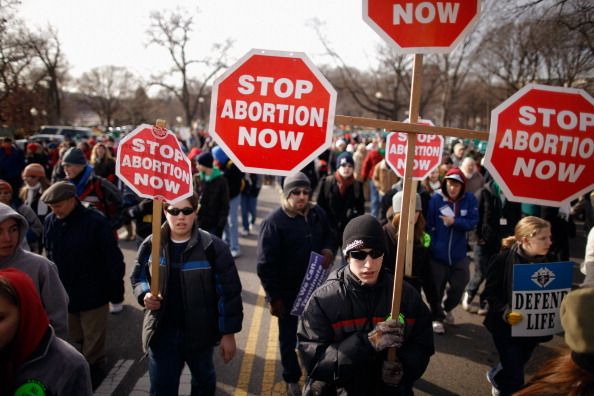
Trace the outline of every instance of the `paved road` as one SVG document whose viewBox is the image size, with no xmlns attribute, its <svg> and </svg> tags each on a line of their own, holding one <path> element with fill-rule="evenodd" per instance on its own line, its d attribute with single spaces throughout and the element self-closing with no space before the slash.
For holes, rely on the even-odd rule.
<svg viewBox="0 0 594 396">
<path fill-rule="evenodd" d="M 256 234 L 240 238 L 242 255 L 236 260 L 243 287 L 244 320 L 242 332 L 237 336 L 238 352 L 234 360 L 225 366 L 216 354 L 217 395 L 284 395 L 278 347 L 276 322 L 272 321 L 264 300 L 264 294 L 255 272 Z M 498 360 L 488 332 L 481 325 L 483 318 L 458 308 L 453 312 L 458 325 L 449 327 L 446 335 L 435 337 L 437 353 L 433 356 L 424 377 L 416 383 L 415 395 L 490 395 L 490 388 L 485 379 L 485 371 Z M 121 245 L 125 255 L 127 267 L 126 284 L 126 305 L 123 313 L 110 316 L 107 352 L 110 371 L 107 377 L 96 391 L 95 395 L 148 395 L 147 359 L 143 358 L 140 338 L 143 313 L 132 294 L 128 280 L 134 261 L 135 243 L 123 241 Z M 261 219 L 278 206 L 279 198 L 278 192 L 272 186 L 264 186 L 259 199 L 257 227 Z M 563 346 L 562 338 L 558 336 L 553 341 L 538 348 L 528 368 L 528 373 L 533 372 L 535 366 Z M 583 257 L 585 242 L 582 231 L 573 243 L 578 263 Z M 179 390 L 181 395 L 190 395 L 189 373 L 185 370 Z"/>
</svg>

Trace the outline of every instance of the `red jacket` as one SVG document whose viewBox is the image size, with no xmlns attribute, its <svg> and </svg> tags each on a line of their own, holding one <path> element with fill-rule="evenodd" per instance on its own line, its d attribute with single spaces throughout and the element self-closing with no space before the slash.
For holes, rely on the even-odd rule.
<svg viewBox="0 0 594 396">
<path fill-rule="evenodd" d="M 373 170 L 376 164 L 383 160 L 383 155 L 376 149 L 369 151 L 363 161 L 361 173 L 362 179 L 365 180 L 371 179 L 373 175 Z"/>
</svg>

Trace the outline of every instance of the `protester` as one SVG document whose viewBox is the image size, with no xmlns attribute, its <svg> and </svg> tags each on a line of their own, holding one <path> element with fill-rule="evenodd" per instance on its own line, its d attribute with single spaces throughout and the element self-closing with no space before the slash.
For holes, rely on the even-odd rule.
<svg viewBox="0 0 594 396">
<path fill-rule="evenodd" d="M 390 318 L 393 284 L 393 276 L 382 268 L 385 246 L 384 232 L 379 222 L 370 215 L 362 215 L 350 221 L 344 230 L 343 245 L 348 264 L 330 275 L 326 282 L 315 291 L 308 303 L 299 323 L 299 353 L 308 375 L 305 388 L 306 394 L 373 395 L 413 395 L 413 383 L 422 376 L 434 351 L 430 314 L 417 291 L 405 281 L 402 286 L 402 300 L 398 319 Z M 396 347 L 396 361 L 386 361 L 386 349 Z"/>
<path fill-rule="evenodd" d="M 255 224 L 257 212 L 257 200 L 262 184 L 262 175 L 245 173 L 244 178 L 244 187 L 241 192 L 241 207 L 242 229 L 241 235 L 245 237 L 250 235 L 250 232 Z"/>
<path fill-rule="evenodd" d="M 593 285 L 587 288 L 571 291 L 563 300 L 560 311 L 561 323 L 565 333 L 565 342 L 569 347 L 569 351 L 563 353 L 545 363 L 542 368 L 530 379 L 525 387 L 514 395 L 519 396 L 542 395 L 589 396 L 594 394 L 594 328 L 592 324 L 592 312 L 594 312 L 594 290 Z"/>
<path fill-rule="evenodd" d="M 345 140 L 340 138 L 335 141 L 334 148 L 330 152 L 328 160 L 329 167 L 328 174 L 331 175 L 335 173 L 338 169 L 338 164 L 337 160 L 339 156 L 343 154 L 346 150 L 347 144 Z"/>
<path fill-rule="evenodd" d="M 39 219 L 41 224 L 43 225 L 44 220 L 49 211 L 48 207 L 40 199 L 43 192 L 50 186 L 50 181 L 46 178 L 46 173 L 42 166 L 38 164 L 31 164 L 26 166 L 22 175 L 24 183 L 19 194 L 19 197 L 25 205 L 29 206 L 37 216 Z M 40 242 L 39 247 L 43 246 Z M 37 252 L 40 253 L 41 249 Z"/>
<path fill-rule="evenodd" d="M 76 186 L 76 194 L 79 200 L 94 207 L 105 215 L 109 221 L 111 228 L 115 232 L 121 227 L 123 220 L 123 203 L 122 196 L 113 183 L 102 177 L 95 174 L 92 167 L 88 164 L 84 153 L 79 148 L 70 148 L 63 156 L 62 163 L 67 180 Z"/>
<path fill-rule="evenodd" d="M 90 163 L 93 168 L 95 175 L 102 177 L 106 179 L 115 184 L 116 180 L 115 169 L 115 161 L 111 154 L 111 151 L 107 149 L 106 145 L 103 143 L 98 143 L 93 146 L 91 153 L 90 159 Z"/>
<path fill-rule="evenodd" d="M 78 148 L 70 148 L 64 155 L 62 163 L 67 180 L 76 186 L 76 194 L 79 200 L 87 205 L 91 205 L 105 215 L 116 238 L 118 229 L 123 225 L 124 219 L 124 211 L 123 198 L 121 194 L 114 184 L 102 177 L 95 174 L 92 167 L 87 162 L 86 154 Z M 123 278 L 119 283 L 119 287 L 113 290 L 113 294 L 110 299 L 110 312 L 114 314 L 120 313 L 123 309 L 124 291 Z"/>
<path fill-rule="evenodd" d="M 12 267 L 24 272 L 32 279 L 44 306 L 52 326 L 59 337 L 65 338 L 68 334 L 68 296 L 60 280 L 56 266 L 45 257 L 25 250 L 22 246 L 22 242 L 27 234 L 28 226 L 26 219 L 13 209 L 7 205 L 0 203 L 0 269 Z"/>
<path fill-rule="evenodd" d="M 524 367 L 530 358 L 534 350 L 539 343 L 551 340 L 553 336 L 533 337 L 511 337 L 511 326 L 516 325 L 522 321 L 522 313 L 510 310 L 512 306 L 513 278 L 513 269 L 515 265 L 545 262 L 555 262 L 557 258 L 548 253 L 551 245 L 551 230 L 550 223 L 538 217 L 529 216 L 521 219 L 514 228 L 514 236 L 503 239 L 501 252 L 490 261 L 488 268 L 485 289 L 483 293 L 489 305 L 489 310 L 485 319 L 484 324 L 491 334 L 501 362 L 487 373 L 487 378 L 493 387 L 493 394 L 510 395 L 520 389 L 524 383 Z"/>
<path fill-rule="evenodd" d="M 594 275 L 594 226 L 588 233 L 584 256 L 584 260 L 581 269 L 582 273 L 586 275 L 590 272 Z"/>
<path fill-rule="evenodd" d="M 150 293 L 152 236 L 146 238 L 139 248 L 134 270 L 131 277 L 132 287 L 140 305 L 145 307 L 142 338 L 144 351 L 148 353 L 149 361 L 150 395 L 177 395 L 181 372 L 186 362 L 192 375 L 192 395 L 215 395 L 216 377 L 213 360 L 213 348 L 218 342 L 224 363 L 230 362 L 236 352 L 235 334 L 241 330 L 243 315 L 241 296 L 241 283 L 233 259 L 227 246 L 221 239 L 199 228 L 195 217 L 199 198 L 195 195 L 174 204 L 163 204 L 166 222 L 161 228 L 161 242 L 159 253 L 162 259 L 159 274 L 159 295 L 154 295 Z"/>
<path fill-rule="evenodd" d="M 33 282 L 26 274 L 10 267 L 0 271 L 0 395 L 92 395 L 89 367 L 83 357 L 69 344 L 55 335 Z"/>
<path fill-rule="evenodd" d="M 439 308 L 441 301 L 439 300 L 431 268 L 431 254 L 429 248 L 431 241 L 429 234 L 425 232 L 425 227 L 426 223 L 422 212 L 421 197 L 417 192 L 415 203 L 415 215 L 413 237 L 412 271 L 411 276 L 404 277 L 419 293 L 423 290 L 434 317 L 440 312 Z M 383 227 L 386 238 L 386 250 L 383 261 L 383 267 L 394 275 L 397 250 L 397 244 L 400 224 L 403 192 L 401 191 L 394 195 L 392 205 L 392 209 L 393 215 L 390 222 L 386 223 Z"/>
<path fill-rule="evenodd" d="M 499 252 L 503 238 L 513 235 L 515 226 L 521 218 L 521 204 L 509 201 L 504 195 L 496 181 L 492 180 L 480 191 L 478 202 L 478 222 L 476 230 L 477 238 L 477 243 L 474 249 L 474 272 L 465 290 L 462 300 L 463 310 L 470 311 L 472 301 L 478 292 L 480 286 L 486 276 L 489 260 Z M 481 293 L 477 314 L 485 315 L 488 310 L 486 299 Z"/>
<path fill-rule="evenodd" d="M 196 165 L 199 172 L 194 178 L 194 187 L 199 196 L 199 207 L 197 215 L 198 226 L 202 229 L 211 233 L 221 238 L 226 224 L 229 211 L 229 187 L 220 170 L 213 165 L 213 155 L 209 152 L 203 152 L 198 155 Z"/>
<path fill-rule="evenodd" d="M 32 209 L 21 201 L 19 197 L 14 197 L 12 186 L 7 182 L 3 180 L 0 180 L 0 202 L 13 208 L 26 219 L 28 226 L 23 248 L 39 253 L 43 231 L 43 226 L 40 220 Z"/>
<path fill-rule="evenodd" d="M 442 335 L 445 331 L 444 324 L 454 324 L 454 319 L 451 311 L 459 304 L 465 287 L 469 280 L 469 261 L 467 255 L 467 232 L 474 229 L 478 221 L 478 214 L 477 203 L 474 195 L 465 191 L 465 178 L 462 172 L 457 168 L 452 168 L 445 176 L 442 182 L 442 189 L 433 195 L 429 203 L 427 223 L 427 229 L 431 237 L 432 270 L 438 294 L 438 300 L 444 302 L 433 324 L 434 332 Z M 446 283 L 450 284 L 446 292 Z"/>
<path fill-rule="evenodd" d="M 257 252 L 257 272 L 270 305 L 270 313 L 278 318 L 280 352 L 283 371 L 282 376 L 287 385 L 287 391 L 290 396 L 301 394 L 298 382 L 301 376 L 301 371 L 295 350 L 297 339 L 297 317 L 289 314 L 293 305 L 307 270 L 311 253 L 315 252 L 324 256 L 323 267 L 327 268 L 332 264 L 336 244 L 329 221 L 324 210 L 310 202 L 311 186 L 306 174 L 299 172 L 286 178 L 284 183 L 281 207 L 272 212 L 261 224 Z"/>
<path fill-rule="evenodd" d="M 382 207 L 381 202 L 384 197 L 390 193 L 394 186 L 399 180 L 399 178 L 393 170 L 392 170 L 384 158 L 374 167 L 372 179 L 378 192 L 380 201 L 380 207 L 377 218 L 379 219 L 381 224 L 385 224 L 387 222 L 386 207 Z M 387 209 L 390 205 L 391 199 L 388 199 Z"/>
<path fill-rule="evenodd" d="M 228 219 L 224 231 L 224 240 L 229 244 L 233 258 L 237 258 L 241 253 L 239 243 L 239 225 L 238 220 L 239 208 L 241 201 L 241 194 L 244 184 L 244 174 L 225 153 L 219 145 L 212 149 L 212 154 L 223 174 L 229 188 L 229 212 Z"/>
<path fill-rule="evenodd" d="M 363 184 L 354 178 L 354 161 L 350 152 L 344 152 L 337 157 L 337 169 L 334 174 L 326 176 L 320 184 L 316 193 L 316 203 L 325 211 L 332 226 L 336 233 L 336 241 L 342 241 L 342 233 L 348 222 L 352 219 L 365 213 L 365 204 L 363 188 Z"/>
<path fill-rule="evenodd" d="M 457 142 L 453 147 L 450 157 L 452 164 L 453 167 L 459 167 L 462 163 L 466 149 L 465 144 L 461 142 Z"/>
<path fill-rule="evenodd" d="M 125 272 L 124 259 L 107 219 L 94 209 L 84 207 L 76 196 L 76 188 L 73 184 L 64 181 L 53 184 L 40 198 L 52 209 L 52 213 L 46 217 L 44 232 L 44 242 L 48 258 L 58 266 L 60 278 L 69 296 L 69 325 L 70 335 L 75 342 L 80 344 L 82 352 L 89 364 L 94 387 L 98 386 L 105 373 L 105 340 L 107 329 L 108 304 L 114 293 L 120 290 L 120 284 Z"/>
<path fill-rule="evenodd" d="M 3 137 L 0 146 L 0 178 L 6 181 L 10 184 L 13 191 L 18 191 L 22 183 L 21 174 L 22 171 L 25 166 L 25 161 L 23 152 L 13 143 L 12 139 L 8 137 Z"/>
<path fill-rule="evenodd" d="M 477 171 L 477 167 L 476 162 L 473 157 L 466 156 L 468 157 L 464 157 L 460 166 L 460 170 L 463 172 L 466 179 L 466 186 L 465 191 L 472 193 L 476 195 L 479 190 L 484 187 L 485 181 L 483 175 Z"/>
<path fill-rule="evenodd" d="M 384 145 L 385 143 L 383 139 L 379 138 L 377 140 L 377 148 L 368 148 L 367 153 L 362 165 L 361 174 L 361 180 L 368 183 L 371 215 L 377 218 L 379 214 L 380 206 L 380 196 L 373 180 L 374 168 L 379 162 L 383 160 L 385 152 Z"/>
</svg>

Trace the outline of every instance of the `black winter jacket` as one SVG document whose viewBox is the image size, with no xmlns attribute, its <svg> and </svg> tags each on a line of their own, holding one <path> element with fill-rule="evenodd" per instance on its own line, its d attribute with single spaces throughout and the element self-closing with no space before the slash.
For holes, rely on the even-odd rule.
<svg viewBox="0 0 594 396">
<path fill-rule="evenodd" d="M 183 301 L 168 301 L 169 251 L 170 228 L 167 222 L 161 227 L 161 241 L 159 275 L 159 290 L 163 298 L 161 310 L 145 310 L 142 335 L 145 353 L 154 337 L 162 326 L 160 320 L 168 304 L 183 304 L 184 310 L 185 335 L 184 342 L 189 351 L 193 351 L 214 345 L 219 341 L 222 335 L 236 333 L 241 330 L 243 317 L 241 294 L 242 286 L 233 259 L 227 246 L 221 239 L 200 229 L 194 224 L 192 236 L 183 254 L 184 261 L 180 273 Z M 150 291 L 151 276 L 150 272 L 151 264 L 152 235 L 145 239 L 139 248 L 131 280 L 134 294 L 142 306 L 145 294 Z"/>
<path fill-rule="evenodd" d="M 319 183 L 316 198 L 317 204 L 324 209 L 332 226 L 336 232 L 336 237 L 339 244 L 342 240 L 342 235 L 347 223 L 352 219 L 365 213 L 365 201 L 362 182 L 356 180 L 347 188 L 344 195 L 341 196 L 335 175 L 328 175 Z"/>
<path fill-rule="evenodd" d="M 299 322 L 298 333 L 298 350 L 309 377 L 308 382 L 320 381 L 336 387 L 338 395 L 411 395 L 414 382 L 422 376 L 434 351 L 431 315 L 418 292 L 404 281 L 401 309 L 405 322 L 405 339 L 402 347 L 397 350 L 397 355 L 404 368 L 404 375 L 398 388 L 385 386 L 381 379 L 381 366 L 386 357 L 386 351 L 376 352 L 369 343 L 367 335 L 377 323 L 384 321 L 390 313 L 392 300 L 393 276 L 386 271 L 382 271 L 377 283 L 372 286 L 362 285 L 351 272 L 348 265 L 332 273 L 323 285 L 318 288 L 311 297 Z"/>
<path fill-rule="evenodd" d="M 492 180 L 481 189 L 478 198 L 478 209 L 479 217 L 476 231 L 479 244 L 485 247 L 490 252 L 497 253 L 500 249 L 502 237 L 503 238 L 513 235 L 515 226 L 522 216 L 520 203 L 514 202 L 507 200 L 502 204 L 499 193 L 495 192 Z"/>
<path fill-rule="evenodd" d="M 112 293 L 121 283 L 125 273 L 125 266 L 123 256 L 107 219 L 94 208 L 85 208 L 79 201 L 72 212 L 65 219 L 59 219 L 52 213 L 46 216 L 44 230 L 44 245 L 46 249 L 48 258 L 55 263 L 58 268 L 60 278 L 69 296 L 69 312 L 78 312 L 97 308 L 109 302 Z"/>
<path fill-rule="evenodd" d="M 194 184 L 199 195 L 198 222 L 199 227 L 217 235 L 221 236 L 227 221 L 229 210 L 229 189 L 227 181 L 221 174 L 214 178 L 208 181 L 201 181 L 198 174 L 194 176 Z"/>
<path fill-rule="evenodd" d="M 283 209 L 279 208 L 270 214 L 261 224 L 258 241 L 257 264 L 257 272 L 269 300 L 281 299 L 287 309 L 291 308 L 298 293 L 309 263 L 311 252 L 321 253 L 322 249 L 328 249 L 334 252 L 337 247 L 326 215 L 323 209 L 316 205 L 311 205 L 305 217 L 301 215 L 291 215 Z"/>
<path fill-rule="evenodd" d="M 504 313 L 511 308 L 513 288 L 513 266 L 527 263 L 550 262 L 557 262 L 556 256 L 551 255 L 528 258 L 522 255 L 518 245 L 513 245 L 510 249 L 502 251 L 489 262 L 486 280 L 485 289 L 482 296 L 488 301 L 489 306 L 489 310 L 484 321 L 484 325 L 493 335 L 505 337 L 511 337 L 511 327 L 504 319 Z M 551 340 L 551 336 L 544 337 L 529 337 L 539 342 L 545 342 Z"/>
</svg>

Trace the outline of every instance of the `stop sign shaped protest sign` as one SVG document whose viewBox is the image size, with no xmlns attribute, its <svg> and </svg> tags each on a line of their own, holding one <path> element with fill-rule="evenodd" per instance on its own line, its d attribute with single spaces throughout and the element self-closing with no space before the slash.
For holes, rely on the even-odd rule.
<svg viewBox="0 0 594 396">
<path fill-rule="evenodd" d="M 209 131 L 215 140 L 242 171 L 252 173 L 286 175 L 301 169 L 331 145 L 336 99 L 336 91 L 307 57 L 304 53 L 291 53 L 274 51 L 252 50 L 221 76 L 213 85 Z"/>
<path fill-rule="evenodd" d="M 444 144 L 444 136 L 438 135 L 418 134 L 416 139 L 414 160 L 413 161 L 413 171 L 412 176 L 414 180 L 422 180 L 428 176 L 441 163 Z M 399 177 L 403 178 L 405 173 L 406 158 L 407 150 L 407 134 L 402 132 L 393 132 L 388 135 L 386 142 L 386 161 L 389 165 Z M 419 119 L 417 124 L 435 126 L 431 121 Z"/>
<path fill-rule="evenodd" d="M 509 200 L 551 206 L 558 206 L 594 189 L 594 100 L 584 90 L 529 84 L 519 91 L 493 110 L 489 138 L 485 160 L 485 165 Z"/>
<path fill-rule="evenodd" d="M 479 0 L 452 1 L 444 0 L 363 0 L 363 19 L 368 24 L 386 41 L 395 47 L 399 52 L 408 53 L 441 53 L 450 52 L 458 42 L 469 30 L 478 17 L 480 7 Z"/>
<path fill-rule="evenodd" d="M 174 134 L 165 128 L 144 124 L 139 126 L 122 140 L 117 148 L 116 175 L 121 179 L 140 197 L 163 200 L 172 204 L 191 196 L 193 192 L 191 163 L 182 150 L 179 142 Z"/>
</svg>

